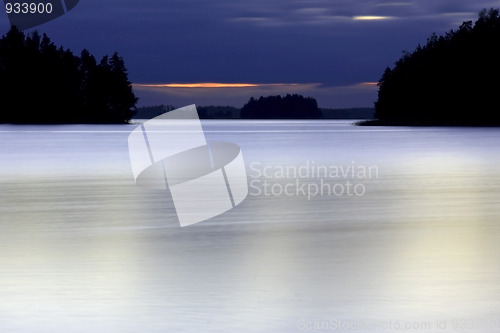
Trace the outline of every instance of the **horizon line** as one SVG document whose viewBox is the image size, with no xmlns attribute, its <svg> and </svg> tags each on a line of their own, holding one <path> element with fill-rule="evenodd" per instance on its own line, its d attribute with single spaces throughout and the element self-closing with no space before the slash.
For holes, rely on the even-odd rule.
<svg viewBox="0 0 500 333">
<path fill-rule="evenodd" d="M 213 82 L 196 82 L 192 83 L 132 83 L 132 86 L 136 87 L 151 88 L 245 88 L 268 87 L 283 87 L 290 86 L 294 87 L 305 86 L 325 86 L 324 83 L 259 83 L 235 83 Z M 339 85 L 339 87 L 348 86 L 357 86 L 355 85 L 367 86 L 378 85 L 378 82 L 362 81 L 364 82 L 360 82 L 346 85 Z"/>
</svg>

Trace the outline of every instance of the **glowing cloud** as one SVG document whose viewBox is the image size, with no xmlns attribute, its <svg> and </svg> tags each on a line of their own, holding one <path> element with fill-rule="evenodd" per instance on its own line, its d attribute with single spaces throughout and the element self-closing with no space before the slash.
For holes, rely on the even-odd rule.
<svg viewBox="0 0 500 333">
<path fill-rule="evenodd" d="M 386 20 L 391 19 L 394 17 L 386 16 L 354 16 L 352 19 L 356 21 L 367 20 Z"/>
</svg>

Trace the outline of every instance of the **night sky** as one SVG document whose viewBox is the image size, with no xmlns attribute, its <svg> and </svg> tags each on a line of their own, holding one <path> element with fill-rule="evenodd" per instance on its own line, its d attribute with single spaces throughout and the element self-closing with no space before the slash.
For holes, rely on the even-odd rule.
<svg viewBox="0 0 500 333">
<path fill-rule="evenodd" d="M 432 32 L 441 34 L 459 26 L 463 20 L 474 20 L 481 8 L 500 7 L 500 1 L 471 0 L 414 0 L 408 1 L 354 0 L 230 0 L 119 0 L 83 0 L 67 14 L 36 29 L 49 35 L 57 45 L 62 45 L 78 54 L 85 47 L 98 57 L 118 51 L 124 59 L 141 105 L 168 104 L 179 106 L 191 104 L 206 105 L 210 104 L 242 106 L 250 96 L 295 93 L 316 97 L 321 107 L 350 107 L 373 106 L 377 92 L 376 84 L 386 66 L 391 66 L 401 55 L 403 50 L 412 51 L 419 43 L 423 44 Z M 3 35 L 10 28 L 5 12 L 0 17 L 0 27 Z M 234 84 L 229 86 L 221 85 L 208 85 L 203 83 Z"/>
</svg>

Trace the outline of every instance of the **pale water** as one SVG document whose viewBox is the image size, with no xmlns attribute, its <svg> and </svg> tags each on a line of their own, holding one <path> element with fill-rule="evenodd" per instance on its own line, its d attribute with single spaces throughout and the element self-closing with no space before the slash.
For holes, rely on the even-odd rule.
<svg viewBox="0 0 500 333">
<path fill-rule="evenodd" d="M 223 215 L 186 228 L 179 228 L 174 207 L 167 193 L 150 192 L 135 186 L 128 157 L 127 138 L 136 125 L 0 126 L 0 332 L 291 332 L 330 331 L 499 332 L 500 320 L 500 128 L 425 128 L 355 127 L 348 121 L 203 121 L 208 141 L 228 141 L 240 144 L 247 168 L 251 193 L 241 205 Z"/>
</svg>

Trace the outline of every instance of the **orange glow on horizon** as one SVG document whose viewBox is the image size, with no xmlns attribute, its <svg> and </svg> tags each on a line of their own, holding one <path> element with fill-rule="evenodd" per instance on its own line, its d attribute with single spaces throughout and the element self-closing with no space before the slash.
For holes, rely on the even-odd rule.
<svg viewBox="0 0 500 333">
<path fill-rule="evenodd" d="M 260 86 L 259 84 L 243 83 L 212 83 L 179 83 L 157 84 L 132 84 L 137 87 L 168 88 L 237 88 L 256 87 Z"/>
<path fill-rule="evenodd" d="M 140 88 L 188 88 L 201 89 L 208 88 L 208 89 L 215 88 L 255 88 L 278 87 L 310 88 L 313 87 L 317 88 L 321 88 L 322 84 L 320 83 L 307 83 L 303 84 L 293 83 L 228 83 L 203 82 L 199 83 L 157 83 L 153 84 L 143 83 L 133 83 L 132 86 Z M 354 86 L 377 86 L 379 82 L 359 82 Z"/>
<path fill-rule="evenodd" d="M 364 20 L 383 20 L 392 19 L 392 17 L 388 16 L 355 16 L 354 15 L 353 20 L 357 21 Z"/>
</svg>

